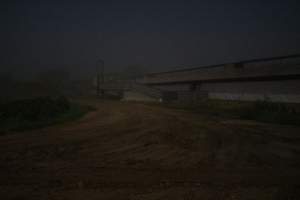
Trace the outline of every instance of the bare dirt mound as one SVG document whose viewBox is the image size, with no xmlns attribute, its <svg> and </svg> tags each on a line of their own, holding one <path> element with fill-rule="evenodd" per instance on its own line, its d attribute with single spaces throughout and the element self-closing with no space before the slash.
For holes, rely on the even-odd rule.
<svg viewBox="0 0 300 200">
<path fill-rule="evenodd" d="M 206 116 L 173 109 L 169 109 L 158 106 L 133 103 L 102 101 L 88 101 L 98 109 L 80 120 L 49 128 L 16 134 L 5 135 L 0 137 L 0 199 L 189 199 L 299 199 L 300 179 L 299 169 L 300 165 L 300 129 L 296 127 L 265 124 L 246 121 L 233 121 L 222 119 L 212 119 Z"/>
</svg>

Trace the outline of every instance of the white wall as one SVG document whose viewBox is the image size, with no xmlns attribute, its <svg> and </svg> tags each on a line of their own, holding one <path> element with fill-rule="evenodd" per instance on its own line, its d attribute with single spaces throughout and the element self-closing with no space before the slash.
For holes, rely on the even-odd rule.
<svg viewBox="0 0 300 200">
<path fill-rule="evenodd" d="M 300 80 L 286 80 L 284 81 L 265 81 L 245 82 L 211 83 L 205 83 L 201 85 L 200 90 L 208 91 L 209 95 L 209 98 L 221 99 L 240 100 L 262 100 L 267 98 L 273 101 L 286 102 L 296 102 L 300 103 Z"/>
<path fill-rule="evenodd" d="M 278 80 L 276 81 L 265 81 L 231 82 L 207 83 L 198 84 L 196 88 L 197 91 L 207 91 L 209 98 L 217 99 L 236 100 L 247 100 L 251 101 L 258 100 L 262 100 L 267 98 L 273 101 L 284 102 L 291 102 L 300 103 L 300 80 Z M 189 84 L 177 84 L 175 85 L 166 85 L 154 86 L 164 91 L 189 91 L 191 87 Z"/>
</svg>

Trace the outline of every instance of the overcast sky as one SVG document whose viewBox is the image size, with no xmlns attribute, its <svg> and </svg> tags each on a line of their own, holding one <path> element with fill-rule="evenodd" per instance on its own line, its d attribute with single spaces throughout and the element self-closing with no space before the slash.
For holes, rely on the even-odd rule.
<svg viewBox="0 0 300 200">
<path fill-rule="evenodd" d="M 300 3 L 296 0 L 269 1 L 259 0 L 245 1 L 215 0 L 179 1 L 175 0 L 169 1 L 142 1 L 103 1 L 66 1 L 62 0 L 42 1 L 16 1 L 12 0 L 0 5 L 1 20 L 0 45 L 1 56 L 0 65 L 1 69 L 16 68 L 25 70 L 30 67 L 41 68 L 71 66 L 75 68 L 88 71 L 94 69 L 97 58 L 101 58 L 105 61 L 106 71 L 113 71 L 130 64 L 142 64 L 150 71 L 161 71 L 180 68 L 189 65 L 206 65 L 237 61 L 247 59 L 300 53 Z"/>
</svg>

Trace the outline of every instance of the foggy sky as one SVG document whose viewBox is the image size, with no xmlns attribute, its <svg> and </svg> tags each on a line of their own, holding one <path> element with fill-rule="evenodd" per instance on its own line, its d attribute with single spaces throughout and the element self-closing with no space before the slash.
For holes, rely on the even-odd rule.
<svg viewBox="0 0 300 200">
<path fill-rule="evenodd" d="M 176 69 L 191 65 L 199 66 L 257 58 L 290 54 L 300 53 L 300 4 L 295 1 L 284 0 L 280 1 L 264 1 L 260 0 L 244 1 L 205 0 L 189 1 L 65 1 L 13 1 L 1 2 L 0 65 L 1 70 L 16 69 L 26 71 L 33 68 L 40 69 L 48 68 L 67 67 L 78 70 L 93 72 L 97 58 L 102 58 L 105 62 L 106 71 L 114 71 L 131 64 L 139 64 L 145 66 L 149 72 Z"/>
</svg>

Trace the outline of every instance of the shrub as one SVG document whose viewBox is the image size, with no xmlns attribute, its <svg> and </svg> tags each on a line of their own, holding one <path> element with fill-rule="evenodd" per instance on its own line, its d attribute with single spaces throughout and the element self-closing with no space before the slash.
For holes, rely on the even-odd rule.
<svg viewBox="0 0 300 200">
<path fill-rule="evenodd" d="M 292 107 L 287 104 L 275 102 L 267 101 L 269 100 L 265 100 L 263 101 L 257 101 L 241 110 L 239 116 L 244 119 L 248 119 L 260 121 L 265 122 L 269 122 L 281 124 L 286 124 L 299 125 L 300 123 L 300 114 Z"/>
<path fill-rule="evenodd" d="M 273 102 L 267 99 L 263 101 L 248 102 L 242 101 L 213 100 L 209 99 L 209 100 L 202 101 L 195 105 L 173 105 L 176 107 L 195 111 L 207 115 L 205 116 L 224 118 L 254 120 L 264 122 L 292 125 L 300 125 L 300 115 L 299 110 L 295 110 L 298 106 L 284 103 Z"/>
<path fill-rule="evenodd" d="M 65 112 L 70 108 L 70 104 L 68 100 L 65 98 L 52 99 L 49 97 L 42 97 L 34 99 L 19 100 L 0 105 L 0 113 L 1 119 L 9 119 L 16 118 L 22 120 L 29 120 L 29 121 L 42 119 L 46 119 L 57 116 L 58 115 Z"/>
<path fill-rule="evenodd" d="M 46 122 L 50 121 L 66 113 L 70 110 L 71 106 L 70 102 L 64 97 L 59 97 L 55 99 L 48 97 L 40 97 L 38 98 L 32 99 L 18 100 L 6 103 L 0 105 L 0 128 L 5 129 L 10 129 L 21 128 L 30 126 L 34 126 L 38 124 L 42 124 Z"/>
</svg>

